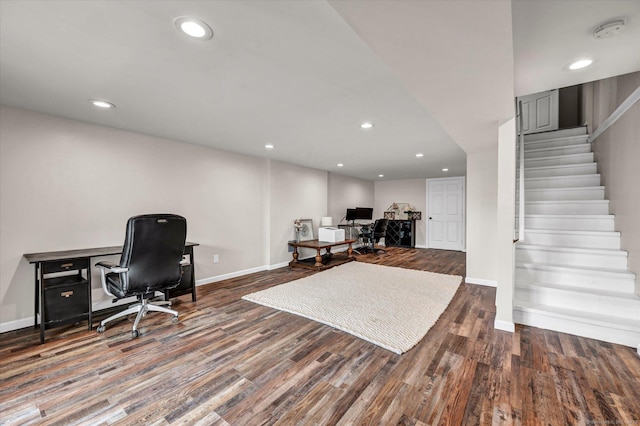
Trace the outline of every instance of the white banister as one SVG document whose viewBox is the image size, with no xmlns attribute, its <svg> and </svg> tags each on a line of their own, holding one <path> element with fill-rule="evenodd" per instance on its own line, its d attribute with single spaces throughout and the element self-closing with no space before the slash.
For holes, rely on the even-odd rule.
<svg viewBox="0 0 640 426">
<path fill-rule="evenodd" d="M 518 232 L 518 239 L 521 243 L 525 241 L 525 184 L 524 161 L 524 137 L 523 122 L 522 101 L 519 101 L 518 105 L 519 125 L 519 194 L 518 225 L 519 223 Z"/>
<path fill-rule="evenodd" d="M 608 118 L 604 121 L 601 124 L 591 135 L 588 140 L 589 143 L 591 143 L 613 124 L 632 106 L 640 99 L 640 86 L 633 91 Z"/>
</svg>

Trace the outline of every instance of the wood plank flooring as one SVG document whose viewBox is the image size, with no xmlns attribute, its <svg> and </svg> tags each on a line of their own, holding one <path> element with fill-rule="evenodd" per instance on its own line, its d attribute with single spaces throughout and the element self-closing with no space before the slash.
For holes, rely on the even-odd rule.
<svg viewBox="0 0 640 426">
<path fill-rule="evenodd" d="M 163 425 L 167 424 L 210 425 L 429 425 L 433 424 L 456 425 L 640 425 L 640 359 L 632 348 L 519 325 L 513 334 L 493 329 L 495 289 L 463 283 L 446 312 L 417 346 L 401 356 L 322 324 L 239 299 L 245 294 L 309 275 L 312 271 L 286 268 L 259 273 L 198 287 L 198 301 L 194 303 L 185 295 L 173 304 L 180 313 L 180 323 L 172 324 L 168 315 L 152 313 L 142 321 L 140 338 L 130 339 L 131 321 L 124 320 L 109 326 L 103 335 L 87 331 L 85 324 L 48 330 L 46 344 L 40 345 L 37 330 L 25 329 L 0 335 L 0 424 L 7 425 Z M 465 276 L 465 253 L 435 250 L 390 248 L 386 254 L 358 256 L 361 261 Z"/>
</svg>

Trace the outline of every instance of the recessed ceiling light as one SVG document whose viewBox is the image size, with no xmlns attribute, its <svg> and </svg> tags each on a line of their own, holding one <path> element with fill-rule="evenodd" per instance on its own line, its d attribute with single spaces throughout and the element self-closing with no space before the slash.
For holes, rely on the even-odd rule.
<svg viewBox="0 0 640 426">
<path fill-rule="evenodd" d="M 274 147 L 274 145 L 270 144 L 266 144 L 265 147 L 267 149 L 273 149 Z"/>
<path fill-rule="evenodd" d="M 342 167 L 345 165 L 343 163 L 339 163 L 338 162 L 337 167 Z"/>
<path fill-rule="evenodd" d="M 570 64 L 568 67 L 569 70 L 577 70 L 582 69 L 591 65 L 593 61 L 590 59 L 581 59 Z"/>
<path fill-rule="evenodd" d="M 207 40 L 213 38 L 213 32 L 210 26 L 203 21 L 194 18 L 184 17 L 179 17 L 174 20 L 174 23 L 177 28 L 184 33 L 189 36 L 199 40 Z"/>
<path fill-rule="evenodd" d="M 360 127 L 363 129 L 369 129 L 373 127 L 374 125 L 373 123 L 369 122 L 365 122 L 360 125 Z"/>
<path fill-rule="evenodd" d="M 443 168 L 442 171 L 445 172 L 449 171 L 449 169 L 447 168 Z"/>
<path fill-rule="evenodd" d="M 420 158 L 424 156 L 424 154 L 422 153 L 418 153 L 417 152 L 416 157 Z"/>
<path fill-rule="evenodd" d="M 93 105 L 100 108 L 104 108 L 106 109 L 111 108 L 115 108 L 115 105 L 112 103 L 106 101 L 94 99 L 92 99 L 88 101 L 92 103 L 92 105 Z"/>
<path fill-rule="evenodd" d="M 384 175 L 383 174 L 379 174 L 378 177 L 384 177 Z"/>
</svg>

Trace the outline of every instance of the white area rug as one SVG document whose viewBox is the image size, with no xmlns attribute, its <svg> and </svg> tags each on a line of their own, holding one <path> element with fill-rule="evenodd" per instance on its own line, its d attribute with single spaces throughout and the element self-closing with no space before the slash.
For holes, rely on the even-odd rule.
<svg viewBox="0 0 640 426">
<path fill-rule="evenodd" d="M 463 277 L 356 262 L 351 262 L 307 277 L 244 296 L 243 299 L 311 319 L 344 331 L 399 354 L 406 352 L 418 343 L 438 319 L 449 304 L 461 282 Z"/>
</svg>

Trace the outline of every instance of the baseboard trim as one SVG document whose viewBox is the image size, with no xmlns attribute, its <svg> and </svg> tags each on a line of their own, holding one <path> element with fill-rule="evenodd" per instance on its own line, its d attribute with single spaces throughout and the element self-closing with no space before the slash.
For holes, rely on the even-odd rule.
<svg viewBox="0 0 640 426">
<path fill-rule="evenodd" d="M 512 333 L 515 332 L 515 324 L 509 321 L 497 320 L 498 319 L 494 320 L 494 329 L 510 332 Z"/>
<path fill-rule="evenodd" d="M 267 270 L 273 270 L 278 269 L 289 266 L 289 262 L 284 262 L 276 264 L 273 265 L 269 265 L 267 266 Z"/>
<path fill-rule="evenodd" d="M 196 280 L 196 286 L 199 286 L 228 279 L 235 278 L 241 276 L 263 271 L 268 270 L 269 266 L 267 264 L 262 266 L 256 267 L 238 271 L 220 275 L 211 277 L 204 278 Z"/>
<path fill-rule="evenodd" d="M 497 281 L 493 280 L 481 279 L 482 278 L 465 277 L 465 282 L 469 284 L 473 284 L 486 286 L 493 287 L 497 287 Z"/>
<path fill-rule="evenodd" d="M 0 323 L 0 333 L 2 333 L 16 330 L 29 327 L 33 327 L 34 323 L 34 316 L 29 316 L 31 317 L 11 321 L 2 323 Z"/>
</svg>

